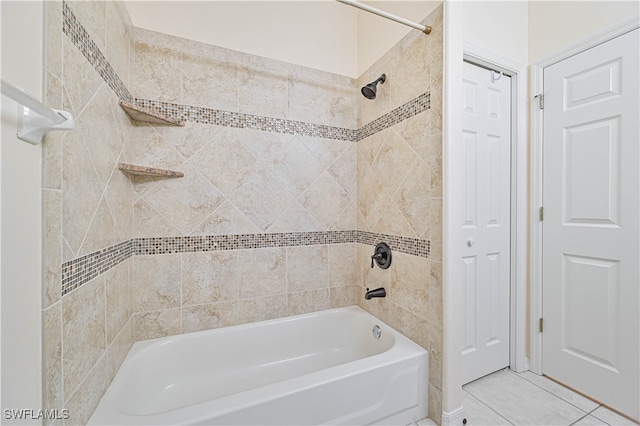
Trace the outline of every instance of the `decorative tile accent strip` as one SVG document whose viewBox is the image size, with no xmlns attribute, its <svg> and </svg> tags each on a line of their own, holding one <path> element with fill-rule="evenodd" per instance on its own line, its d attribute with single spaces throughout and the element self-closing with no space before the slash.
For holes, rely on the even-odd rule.
<svg viewBox="0 0 640 426">
<path fill-rule="evenodd" d="M 414 116 L 429 109 L 430 109 L 430 93 L 427 92 L 420 95 L 414 99 L 389 112 L 365 125 L 357 130 L 357 141 L 360 141 L 374 134 Z"/>
<path fill-rule="evenodd" d="M 135 254 L 135 247 L 134 240 L 128 240 L 123 242 L 89 254 L 63 263 L 62 266 L 62 296 L 81 286 L 101 274 L 107 271 Z"/>
<path fill-rule="evenodd" d="M 430 241 L 413 238 L 382 234 L 365 231 L 348 230 L 346 231 L 330 231 L 227 235 L 205 236 L 161 237 L 135 238 L 67 262 L 62 264 L 62 296 L 86 283 L 134 255 L 153 255 L 227 250 L 335 244 L 356 242 L 373 246 L 382 241 L 386 242 L 393 250 L 421 257 L 430 257 Z"/>
<path fill-rule="evenodd" d="M 357 242 L 374 246 L 378 243 L 383 241 L 387 243 L 393 251 L 397 251 L 408 254 L 428 258 L 430 255 L 430 241 L 426 240 L 408 237 L 397 236 L 386 234 L 382 234 L 365 231 L 357 231 Z"/>
<path fill-rule="evenodd" d="M 178 120 L 238 128 L 245 128 L 278 133 L 300 135 L 346 141 L 356 141 L 357 130 L 298 121 L 260 116 L 249 114 L 220 110 L 204 107 L 190 106 L 159 101 L 136 98 L 135 103 L 141 107 Z"/>
<path fill-rule="evenodd" d="M 356 230 L 348 231 L 332 231 L 250 234 L 223 235 L 209 236 L 165 237 L 136 238 L 136 255 L 150 255 L 176 253 L 244 249 L 332 244 L 356 242 Z"/>
<path fill-rule="evenodd" d="M 125 100 L 129 102 L 133 102 L 133 97 L 118 75 L 86 30 L 78 20 L 65 1 L 62 2 L 63 13 L 63 31 L 80 51 L 102 78 L 117 95 L 121 99 Z"/>
</svg>

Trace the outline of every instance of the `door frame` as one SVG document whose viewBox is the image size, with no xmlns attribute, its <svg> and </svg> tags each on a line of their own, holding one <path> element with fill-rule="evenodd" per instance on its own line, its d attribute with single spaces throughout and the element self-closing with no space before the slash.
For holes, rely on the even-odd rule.
<svg viewBox="0 0 640 426">
<path fill-rule="evenodd" d="M 527 216 L 527 180 L 528 152 L 526 144 L 528 131 L 527 126 L 526 102 L 527 96 L 526 67 L 483 48 L 464 42 L 463 60 L 477 66 L 502 72 L 511 78 L 511 211 L 510 248 L 511 252 L 510 267 L 510 341 L 509 356 L 510 368 L 519 373 L 528 369 L 528 360 L 526 356 L 527 324 Z"/>
<path fill-rule="evenodd" d="M 543 110 L 539 108 L 537 95 L 544 94 L 544 88 L 543 73 L 545 68 L 580 53 L 634 30 L 640 28 L 640 18 L 634 18 L 547 59 L 531 65 L 531 158 L 530 162 L 531 176 L 530 209 L 529 214 L 531 219 L 530 228 L 530 245 L 531 261 L 530 280 L 531 284 L 530 315 L 530 371 L 539 374 L 543 374 L 542 345 L 542 334 L 539 329 L 539 321 L 543 316 L 542 247 L 543 238 L 542 233 L 542 223 L 539 219 L 539 210 L 543 205 L 543 132 L 544 128 L 543 117 Z"/>
</svg>

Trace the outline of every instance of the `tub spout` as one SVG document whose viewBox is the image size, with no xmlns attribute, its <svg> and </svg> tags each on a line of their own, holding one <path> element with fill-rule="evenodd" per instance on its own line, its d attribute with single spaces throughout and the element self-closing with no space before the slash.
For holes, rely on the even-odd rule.
<svg viewBox="0 0 640 426">
<path fill-rule="evenodd" d="M 371 290 L 367 290 L 365 295 L 365 299 L 368 300 L 375 297 L 384 297 L 386 296 L 386 292 L 384 288 L 383 287 Z"/>
</svg>

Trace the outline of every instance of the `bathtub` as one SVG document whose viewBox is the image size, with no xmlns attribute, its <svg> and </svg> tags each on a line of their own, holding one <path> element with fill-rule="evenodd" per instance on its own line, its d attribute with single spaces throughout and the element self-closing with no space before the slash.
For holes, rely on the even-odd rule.
<svg viewBox="0 0 640 426">
<path fill-rule="evenodd" d="M 91 418 L 89 424 L 163 425 L 168 424 L 221 425 L 349 425 L 382 424 L 404 425 L 427 417 L 428 354 L 425 350 L 360 308 L 353 306 L 296 316 L 162 338 L 135 343 Z"/>
</svg>

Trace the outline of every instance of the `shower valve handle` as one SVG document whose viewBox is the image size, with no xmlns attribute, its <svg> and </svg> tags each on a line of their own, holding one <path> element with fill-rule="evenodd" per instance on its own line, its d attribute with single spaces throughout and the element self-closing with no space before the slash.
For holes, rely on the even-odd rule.
<svg viewBox="0 0 640 426">
<path fill-rule="evenodd" d="M 382 258 L 382 253 L 378 252 L 371 256 L 371 268 L 374 268 L 374 260 L 381 260 Z"/>
</svg>

